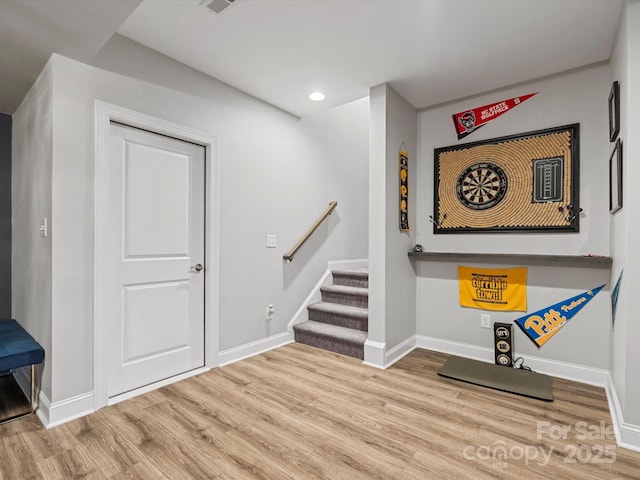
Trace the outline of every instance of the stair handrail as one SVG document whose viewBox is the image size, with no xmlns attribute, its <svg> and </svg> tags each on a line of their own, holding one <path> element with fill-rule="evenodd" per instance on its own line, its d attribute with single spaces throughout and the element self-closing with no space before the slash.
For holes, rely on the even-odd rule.
<svg viewBox="0 0 640 480">
<path fill-rule="evenodd" d="M 322 224 L 326 219 L 330 216 L 337 205 L 337 201 L 331 201 L 328 206 L 316 221 L 311 227 L 300 239 L 289 252 L 285 253 L 283 257 L 287 262 L 291 262 L 296 254 L 300 249 Z"/>
</svg>

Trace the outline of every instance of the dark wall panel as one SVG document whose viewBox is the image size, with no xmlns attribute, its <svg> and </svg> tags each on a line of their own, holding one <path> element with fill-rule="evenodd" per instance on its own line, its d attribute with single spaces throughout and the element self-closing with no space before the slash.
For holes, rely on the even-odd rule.
<svg viewBox="0 0 640 480">
<path fill-rule="evenodd" d="M 12 116 L 0 113 L 0 319 L 11 318 L 11 204 L 11 149 L 12 127 Z"/>
</svg>

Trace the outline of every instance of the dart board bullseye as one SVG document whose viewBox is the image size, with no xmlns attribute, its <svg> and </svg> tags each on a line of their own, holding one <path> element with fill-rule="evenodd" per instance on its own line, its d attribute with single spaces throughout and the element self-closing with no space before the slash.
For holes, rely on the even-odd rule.
<svg viewBox="0 0 640 480">
<path fill-rule="evenodd" d="M 484 210 L 492 207 L 499 203 L 505 196 L 507 189 L 507 178 L 505 173 L 498 165 L 491 163 L 477 163 L 464 170 L 459 177 L 457 183 L 457 196 L 461 203 L 468 208 L 475 210 Z"/>
</svg>

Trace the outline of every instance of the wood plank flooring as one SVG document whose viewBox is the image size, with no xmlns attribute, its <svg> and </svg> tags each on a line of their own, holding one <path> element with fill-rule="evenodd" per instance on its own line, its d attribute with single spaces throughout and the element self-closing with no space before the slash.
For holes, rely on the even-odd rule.
<svg viewBox="0 0 640 480">
<path fill-rule="evenodd" d="M 615 446 L 604 389 L 554 378 L 554 402 L 544 402 L 438 377 L 437 372 L 448 356 L 424 350 L 416 350 L 385 371 L 362 365 L 361 361 L 299 344 L 292 344 L 206 373 L 101 410 L 93 414 L 46 431 L 33 416 L 0 426 L 0 479 L 173 479 L 477 479 L 640 479 L 640 454 Z"/>
</svg>

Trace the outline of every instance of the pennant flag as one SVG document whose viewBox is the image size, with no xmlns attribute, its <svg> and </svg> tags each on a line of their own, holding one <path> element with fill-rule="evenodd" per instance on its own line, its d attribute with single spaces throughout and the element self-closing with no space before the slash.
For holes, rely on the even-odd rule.
<svg viewBox="0 0 640 480">
<path fill-rule="evenodd" d="M 522 103 L 538 93 L 538 92 L 505 100 L 457 113 L 452 115 L 455 128 L 459 141 L 480 127 L 486 124 Z"/>
<path fill-rule="evenodd" d="M 408 153 L 402 150 L 399 151 L 400 193 L 400 200 L 399 204 L 400 212 L 400 231 L 410 231 L 411 229 L 409 224 L 408 207 Z"/>
<path fill-rule="evenodd" d="M 621 282 L 622 278 L 623 270 L 621 270 L 615 285 L 613 289 L 611 294 L 612 314 L 612 324 L 614 324 L 615 320 L 617 305 L 620 287 Z"/>
<path fill-rule="evenodd" d="M 459 284 L 459 297 L 461 306 L 480 309 L 502 311 L 526 311 L 527 307 L 526 287 L 527 267 L 503 269 L 492 269 L 458 266 Z"/>
<path fill-rule="evenodd" d="M 542 346 L 555 334 L 605 286 L 601 286 L 565 300 L 543 309 L 515 320 L 515 322 L 521 329 L 538 347 Z"/>
</svg>

